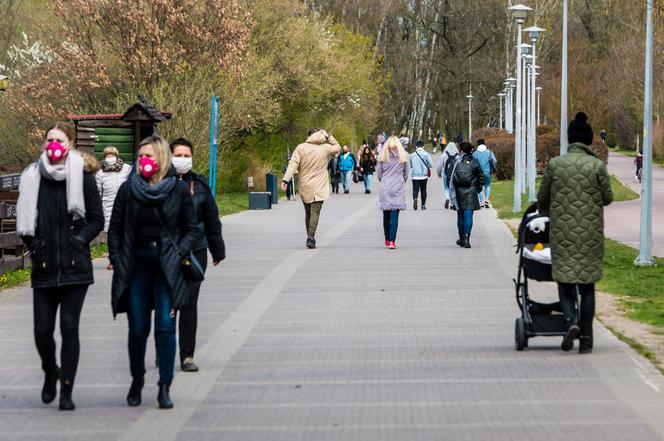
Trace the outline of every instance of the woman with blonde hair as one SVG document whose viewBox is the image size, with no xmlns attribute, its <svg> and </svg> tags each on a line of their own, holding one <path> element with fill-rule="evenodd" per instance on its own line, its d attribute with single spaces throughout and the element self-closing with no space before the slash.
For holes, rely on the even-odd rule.
<svg viewBox="0 0 664 441">
<path fill-rule="evenodd" d="M 103 228 L 104 219 L 100 198 L 95 186 L 94 173 L 99 164 L 92 156 L 79 154 L 74 145 L 76 134 L 74 126 L 67 122 L 58 122 L 49 126 L 44 133 L 43 150 L 38 160 L 26 168 L 21 176 L 17 206 L 17 233 L 23 240 L 30 251 L 32 263 L 31 280 L 33 291 L 34 337 L 45 377 L 41 395 L 42 402 L 48 404 L 55 400 L 57 384 L 60 380 L 59 410 L 75 410 L 72 393 L 80 355 L 79 326 L 81 311 L 89 285 L 94 283 L 89 244 Z M 58 309 L 60 313 L 61 353 L 61 368 L 56 364 L 56 343 L 53 337 Z"/>
<path fill-rule="evenodd" d="M 131 170 L 131 166 L 123 162 L 116 147 L 109 146 L 104 149 L 103 154 L 104 158 L 101 162 L 101 169 L 95 175 L 98 191 L 101 197 L 105 220 L 104 231 L 108 231 L 114 202 L 119 188 L 125 182 L 129 175 Z"/>
<path fill-rule="evenodd" d="M 379 202 L 379 208 L 383 210 L 383 223 L 385 239 L 385 245 L 392 250 L 396 248 L 396 237 L 398 225 L 399 211 L 406 209 L 405 194 L 405 187 L 409 174 L 409 157 L 402 144 L 397 137 L 391 136 L 386 142 L 380 155 L 376 169 L 377 178 L 381 183 Z"/>
<path fill-rule="evenodd" d="M 151 310 L 154 309 L 155 335 L 159 368 L 159 391 L 157 399 L 160 408 L 173 408 L 169 390 L 173 377 L 176 348 L 176 311 L 188 304 L 191 286 L 182 271 L 183 256 L 191 251 L 200 236 L 196 213 L 188 186 L 177 178 L 175 170 L 171 165 L 172 157 L 169 144 L 159 136 L 154 135 L 139 143 L 136 171 L 120 188 L 113 208 L 108 235 L 110 268 L 114 270 L 112 285 L 112 306 L 114 316 L 122 312 L 127 312 L 129 325 L 128 346 L 132 383 L 126 399 L 129 406 L 138 406 L 141 402 L 141 394 L 144 383 L 146 345 L 150 330 Z"/>
</svg>

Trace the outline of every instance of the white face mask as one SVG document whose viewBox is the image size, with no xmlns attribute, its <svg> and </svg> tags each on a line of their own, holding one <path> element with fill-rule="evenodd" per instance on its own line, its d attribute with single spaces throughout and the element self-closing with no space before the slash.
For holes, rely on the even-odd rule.
<svg viewBox="0 0 664 441">
<path fill-rule="evenodd" d="M 114 165 L 117 161 L 117 157 L 113 155 L 109 155 L 105 157 L 105 162 L 110 165 Z"/>
<path fill-rule="evenodd" d="M 172 162 L 178 174 L 185 174 L 192 170 L 192 157 L 173 157 Z"/>
</svg>

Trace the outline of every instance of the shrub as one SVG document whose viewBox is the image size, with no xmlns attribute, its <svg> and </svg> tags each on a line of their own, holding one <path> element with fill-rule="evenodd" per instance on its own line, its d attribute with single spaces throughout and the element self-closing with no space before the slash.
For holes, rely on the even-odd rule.
<svg viewBox="0 0 664 441">
<path fill-rule="evenodd" d="M 537 127 L 537 134 L 538 136 L 547 134 L 558 130 L 557 128 L 553 126 L 548 124 L 544 124 Z"/>
<path fill-rule="evenodd" d="M 485 138 L 487 147 L 493 151 L 497 161 L 497 166 L 496 177 L 500 180 L 508 180 L 513 178 L 514 174 L 514 136 L 504 132 Z"/>
<path fill-rule="evenodd" d="M 487 127 L 483 127 L 473 131 L 472 136 L 472 141 L 476 141 L 479 139 L 485 139 L 502 134 L 507 134 L 507 132 L 503 130 L 496 128 Z"/>
</svg>

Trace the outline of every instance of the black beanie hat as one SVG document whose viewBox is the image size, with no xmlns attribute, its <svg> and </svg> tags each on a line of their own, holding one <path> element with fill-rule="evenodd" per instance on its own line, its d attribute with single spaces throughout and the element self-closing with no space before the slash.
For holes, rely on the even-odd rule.
<svg viewBox="0 0 664 441">
<path fill-rule="evenodd" d="M 593 141 L 594 135 L 592 128 L 587 122 L 589 117 L 583 112 L 579 112 L 571 122 L 568 129 L 568 141 L 570 144 L 578 142 L 582 143 L 586 145 L 591 145 Z"/>
</svg>

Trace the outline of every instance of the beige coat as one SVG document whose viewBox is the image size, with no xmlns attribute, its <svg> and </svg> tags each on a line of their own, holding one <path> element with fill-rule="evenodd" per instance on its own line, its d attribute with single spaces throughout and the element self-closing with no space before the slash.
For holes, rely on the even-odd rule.
<svg viewBox="0 0 664 441">
<path fill-rule="evenodd" d="M 283 178 L 284 181 L 290 181 L 296 173 L 299 177 L 299 189 L 301 198 L 304 203 L 310 203 L 318 201 L 323 201 L 329 198 L 330 194 L 330 185 L 328 173 L 328 164 L 330 157 L 340 152 L 340 145 L 335 139 L 324 131 L 320 131 L 313 134 L 307 139 L 305 143 L 298 145 L 293 153 L 286 172 Z"/>
</svg>

